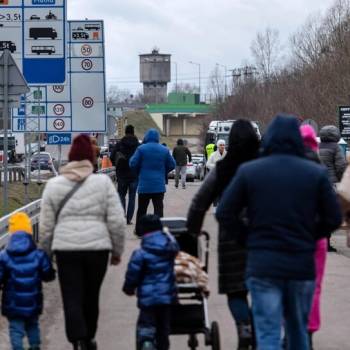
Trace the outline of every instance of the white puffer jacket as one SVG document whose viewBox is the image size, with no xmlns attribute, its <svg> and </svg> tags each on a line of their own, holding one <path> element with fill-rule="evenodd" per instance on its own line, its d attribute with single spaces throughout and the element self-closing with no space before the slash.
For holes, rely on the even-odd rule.
<svg viewBox="0 0 350 350">
<path fill-rule="evenodd" d="M 70 162 L 60 170 L 62 175 L 52 179 L 47 183 L 43 195 L 40 219 L 40 235 L 41 247 L 49 254 L 53 251 L 82 251 L 111 250 L 114 256 L 120 257 L 123 251 L 126 226 L 124 211 L 114 185 L 108 176 L 92 174 L 93 169 L 90 161 Z M 60 213 L 57 224 L 55 220 L 56 213 L 62 201 L 75 184 L 87 177 L 88 177 L 78 190 L 68 201 Z"/>
</svg>

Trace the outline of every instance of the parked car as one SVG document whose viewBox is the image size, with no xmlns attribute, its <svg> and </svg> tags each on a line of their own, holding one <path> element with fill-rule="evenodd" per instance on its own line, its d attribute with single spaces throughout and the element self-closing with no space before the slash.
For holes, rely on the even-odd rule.
<svg viewBox="0 0 350 350">
<path fill-rule="evenodd" d="M 192 161 L 195 166 L 196 170 L 196 178 L 202 181 L 204 179 L 205 175 L 205 165 L 206 163 L 204 154 L 193 154 L 192 157 Z"/>
<path fill-rule="evenodd" d="M 196 167 L 193 163 L 189 163 L 187 164 L 186 177 L 186 181 L 190 182 L 194 182 L 196 177 Z M 175 170 L 173 170 L 168 174 L 168 178 L 170 179 L 174 179 L 175 177 Z"/>
<path fill-rule="evenodd" d="M 39 168 L 39 163 L 40 165 L 40 169 L 43 170 L 52 170 L 54 165 L 54 163 L 53 165 L 54 160 L 49 152 L 41 152 L 40 153 L 36 153 L 32 156 L 31 163 L 31 171 L 38 170 Z"/>
</svg>

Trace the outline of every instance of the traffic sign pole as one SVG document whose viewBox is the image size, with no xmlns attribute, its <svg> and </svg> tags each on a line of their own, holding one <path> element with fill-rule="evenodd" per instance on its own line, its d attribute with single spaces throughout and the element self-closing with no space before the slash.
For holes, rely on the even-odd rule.
<svg viewBox="0 0 350 350">
<path fill-rule="evenodd" d="M 41 91 L 39 85 L 37 91 L 38 102 L 37 106 L 38 124 L 38 141 L 37 145 L 38 149 L 38 184 L 40 187 L 41 183 L 41 166 L 40 162 L 41 158 L 40 153 L 41 155 L 40 132 L 40 112 L 41 106 L 40 102 L 41 98 Z"/>
<path fill-rule="evenodd" d="M 8 105 L 9 95 L 9 50 L 5 49 L 3 54 L 4 56 L 4 69 L 3 84 L 4 98 L 3 113 L 4 135 L 4 151 L 3 156 L 4 176 L 3 199 L 3 213 L 5 216 L 8 212 L 8 127 L 9 109 Z"/>
</svg>

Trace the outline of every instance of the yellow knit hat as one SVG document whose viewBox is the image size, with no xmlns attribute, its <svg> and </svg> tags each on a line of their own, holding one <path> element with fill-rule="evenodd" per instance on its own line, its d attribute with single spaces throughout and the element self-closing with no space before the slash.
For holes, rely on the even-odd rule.
<svg viewBox="0 0 350 350">
<path fill-rule="evenodd" d="M 12 215 L 9 220 L 9 231 L 12 235 L 12 233 L 21 232 L 25 232 L 29 234 L 33 234 L 32 224 L 30 219 L 28 215 L 23 212 L 19 212 Z"/>
</svg>

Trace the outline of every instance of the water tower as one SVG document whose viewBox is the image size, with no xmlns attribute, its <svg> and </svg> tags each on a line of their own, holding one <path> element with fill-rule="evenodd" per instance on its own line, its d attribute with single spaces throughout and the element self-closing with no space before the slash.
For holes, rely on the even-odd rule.
<svg viewBox="0 0 350 350">
<path fill-rule="evenodd" d="M 143 85 L 143 90 L 146 101 L 150 103 L 163 103 L 167 102 L 167 85 L 171 80 L 171 54 L 160 54 L 159 49 L 155 48 L 150 54 L 144 54 L 140 55 L 140 80 Z"/>
</svg>

